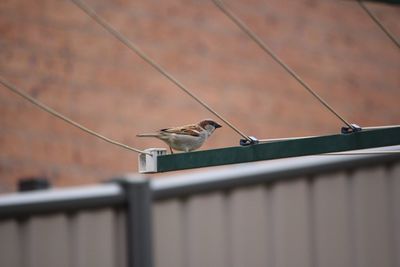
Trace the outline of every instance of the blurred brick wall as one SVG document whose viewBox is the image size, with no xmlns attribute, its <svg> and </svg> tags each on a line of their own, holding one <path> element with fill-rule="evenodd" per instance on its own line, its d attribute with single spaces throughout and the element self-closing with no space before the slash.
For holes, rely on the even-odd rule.
<svg viewBox="0 0 400 267">
<path fill-rule="evenodd" d="M 211 115 L 106 32 L 68 0 L 1 0 L 0 5 L 0 75 L 19 86 L 40 100 L 82 124 L 107 136 L 138 148 L 166 147 L 161 141 L 135 138 L 137 133 L 198 121 Z M 148 54 L 245 133 L 262 138 L 270 138 L 337 133 L 342 124 L 321 106 L 217 9 L 213 5 L 211 1 L 197 0 L 136 1 L 118 0 L 87 0 L 90 5 Z M 375 125 L 398 124 L 400 116 L 400 52 L 353 1 L 299 0 L 295 1 L 225 0 L 244 21 L 261 36 L 272 49 L 334 107 L 350 121 L 364 126 Z M 62 186 L 97 182 L 118 174 L 137 171 L 137 154 L 126 151 L 96 139 L 44 113 L 2 87 L 0 91 L 0 192 L 13 191 L 18 178 L 33 175 L 48 176 L 54 185 Z M 368 4 L 371 8 L 396 35 L 400 36 L 400 7 L 381 4 Z M 239 137 L 227 127 L 222 127 L 203 148 L 211 148 L 237 145 Z"/>
</svg>

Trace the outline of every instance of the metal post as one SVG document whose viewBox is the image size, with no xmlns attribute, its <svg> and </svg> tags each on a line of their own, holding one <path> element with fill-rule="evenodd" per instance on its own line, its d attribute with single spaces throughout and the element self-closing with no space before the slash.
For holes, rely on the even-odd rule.
<svg viewBox="0 0 400 267">
<path fill-rule="evenodd" d="M 151 192 L 149 182 L 146 178 L 127 178 L 125 179 L 118 179 L 125 191 L 127 204 L 126 208 L 127 236 L 127 267 L 153 267 L 152 250 L 152 236 L 151 203 Z"/>
</svg>

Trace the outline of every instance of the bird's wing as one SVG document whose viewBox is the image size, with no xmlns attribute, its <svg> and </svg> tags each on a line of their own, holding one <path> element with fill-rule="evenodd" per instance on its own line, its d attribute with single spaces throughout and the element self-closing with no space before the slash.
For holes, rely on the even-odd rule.
<svg viewBox="0 0 400 267">
<path fill-rule="evenodd" d="M 185 125 L 185 126 L 169 128 L 159 130 L 162 132 L 173 133 L 183 135 L 195 136 L 196 137 L 200 135 L 200 133 L 203 129 L 199 126 L 195 124 L 191 125 Z"/>
</svg>

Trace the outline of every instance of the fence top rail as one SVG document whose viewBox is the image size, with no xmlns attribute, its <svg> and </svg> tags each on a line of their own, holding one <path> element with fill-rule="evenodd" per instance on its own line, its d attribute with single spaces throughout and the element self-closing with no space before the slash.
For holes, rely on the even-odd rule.
<svg viewBox="0 0 400 267">
<path fill-rule="evenodd" d="M 124 194 L 122 188 L 116 183 L 76 187 L 64 189 L 50 189 L 28 192 L 7 194 L 0 196 L 0 218 L 19 216 L 28 216 L 35 213 L 61 212 L 89 208 L 104 207 L 122 204 L 124 200 Z"/>
<path fill-rule="evenodd" d="M 162 176 L 149 182 L 153 199 L 158 200 L 177 197 L 183 197 L 188 195 L 219 190 L 226 190 L 236 187 L 270 182 L 278 180 L 300 177 L 317 173 L 345 170 L 362 166 L 385 163 L 400 160 L 400 154 L 380 155 L 369 155 L 312 156 L 275 160 L 264 162 L 249 163 L 205 171 L 175 175 Z M 89 209 L 123 205 L 126 201 L 124 186 L 120 181 L 127 183 L 142 183 L 148 180 L 136 174 L 127 174 L 114 182 L 96 185 L 57 189 L 52 189 L 37 191 L 0 195 L 0 219 L 26 217 L 36 214 L 63 212 L 68 212 L 83 209 Z M 383 148 L 367 150 L 369 151 L 386 150 L 400 150 L 400 146 L 393 146 Z"/>
<path fill-rule="evenodd" d="M 361 166 L 367 166 L 387 162 L 400 160 L 400 153 L 386 155 L 382 154 L 356 155 L 334 155 L 306 156 L 293 158 L 273 160 L 267 162 L 253 163 L 248 163 L 226 167 L 220 169 L 187 174 L 162 176 L 162 178 L 151 181 L 151 188 L 153 192 L 153 198 L 157 200 L 178 197 L 183 197 L 187 195 L 218 190 L 225 190 L 236 187 L 269 182 L 284 179 L 293 178 L 320 173 L 344 170 L 354 168 Z M 386 151 L 400 151 L 400 145 L 380 148 L 364 150 L 373 152 L 385 150 Z"/>
</svg>

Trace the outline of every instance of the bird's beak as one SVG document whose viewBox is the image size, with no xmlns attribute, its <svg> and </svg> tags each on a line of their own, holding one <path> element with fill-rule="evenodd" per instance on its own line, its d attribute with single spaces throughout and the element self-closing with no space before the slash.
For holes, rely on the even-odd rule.
<svg viewBox="0 0 400 267">
<path fill-rule="evenodd" d="M 223 126 L 217 123 L 215 123 L 214 127 L 217 128 L 221 128 Z"/>
</svg>

